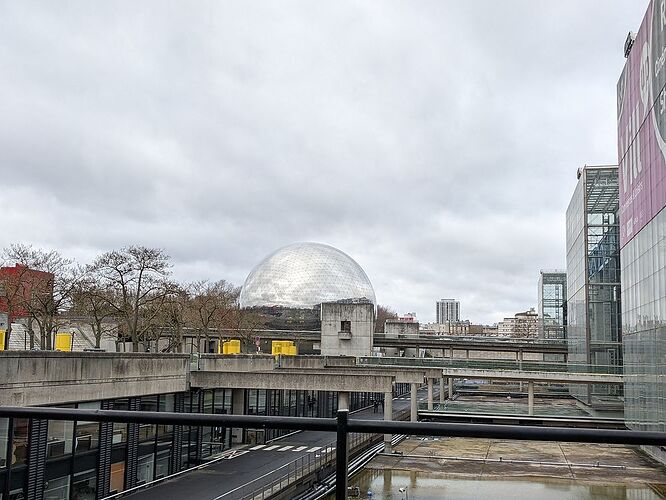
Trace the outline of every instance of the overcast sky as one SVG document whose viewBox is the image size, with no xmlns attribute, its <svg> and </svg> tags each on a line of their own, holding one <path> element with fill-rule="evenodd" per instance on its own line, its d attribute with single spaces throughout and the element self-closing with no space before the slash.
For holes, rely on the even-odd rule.
<svg viewBox="0 0 666 500">
<path fill-rule="evenodd" d="M 379 301 L 402 313 L 414 311 L 422 322 L 434 320 L 436 298 L 460 298 L 462 317 L 488 324 L 536 304 L 539 269 L 565 267 L 565 211 L 575 185 L 579 165 L 616 162 L 615 86 L 624 63 L 623 44 L 628 30 L 638 30 L 648 0 L 484 1 L 240 1 L 216 2 L 0 2 L 0 247 L 16 241 L 58 250 L 85 263 L 101 252 L 131 244 L 162 247 L 173 257 L 175 277 L 184 280 L 224 278 L 240 285 L 253 266 L 272 250 L 295 241 L 317 241 L 338 247 L 361 264 L 373 283 Z"/>
</svg>

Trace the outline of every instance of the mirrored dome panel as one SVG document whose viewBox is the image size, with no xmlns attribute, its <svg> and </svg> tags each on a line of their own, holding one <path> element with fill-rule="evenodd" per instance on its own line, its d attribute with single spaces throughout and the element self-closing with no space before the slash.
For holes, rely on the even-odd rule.
<svg viewBox="0 0 666 500">
<path fill-rule="evenodd" d="M 277 306 L 296 308 L 308 308 L 324 302 L 344 300 L 357 300 L 366 299 L 376 304 L 375 294 L 371 283 L 364 271 L 351 257 L 336 248 L 322 244 L 309 242 L 292 244 L 278 249 L 263 260 L 252 270 L 246 279 L 240 294 L 240 306 L 244 308 L 251 307 Z"/>
</svg>

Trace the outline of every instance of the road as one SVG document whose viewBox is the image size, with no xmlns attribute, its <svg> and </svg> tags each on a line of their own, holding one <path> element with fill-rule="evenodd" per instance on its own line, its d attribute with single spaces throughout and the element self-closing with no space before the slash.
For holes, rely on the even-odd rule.
<svg viewBox="0 0 666 500">
<path fill-rule="evenodd" d="M 195 470 L 190 471 L 124 497 L 134 500 L 179 500 L 183 499 L 200 500 L 231 500 L 236 496 L 229 493 L 249 482 L 261 477 L 257 484 L 267 483 L 277 476 L 276 470 L 288 463 L 308 454 L 316 455 L 327 445 L 335 446 L 335 435 L 329 432 L 303 431 L 262 446 L 246 445 L 234 449 L 235 453 L 228 458 Z M 409 409 L 411 397 L 407 394 L 393 399 L 393 415 Z M 374 413 L 371 407 L 351 414 L 349 418 L 366 419 L 383 419 L 383 412 Z M 427 399 L 427 389 L 424 387 L 418 390 L 418 400 Z M 435 389 L 435 399 L 439 392 Z"/>
</svg>

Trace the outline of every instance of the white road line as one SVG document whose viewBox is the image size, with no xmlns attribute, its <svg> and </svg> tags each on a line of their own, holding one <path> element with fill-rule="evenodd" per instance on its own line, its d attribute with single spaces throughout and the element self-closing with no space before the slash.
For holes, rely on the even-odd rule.
<svg viewBox="0 0 666 500">
<path fill-rule="evenodd" d="M 313 447 L 307 450 L 308 453 L 313 452 L 315 452 L 321 449 L 323 447 L 315 446 L 317 447 Z"/>
<path fill-rule="evenodd" d="M 276 450 L 280 452 L 286 451 L 294 447 L 292 446 L 294 445 L 288 445 Z"/>
<path fill-rule="evenodd" d="M 298 447 L 293 449 L 292 451 L 297 452 L 301 451 L 307 448 L 307 446 L 300 446 Z"/>
<path fill-rule="evenodd" d="M 258 445 L 248 449 L 251 451 L 255 451 L 263 448 L 267 445 L 263 444 L 262 445 Z"/>
<path fill-rule="evenodd" d="M 280 447 L 278 446 L 280 445 L 273 445 L 263 449 L 263 451 L 269 451 L 273 450 Z"/>
</svg>

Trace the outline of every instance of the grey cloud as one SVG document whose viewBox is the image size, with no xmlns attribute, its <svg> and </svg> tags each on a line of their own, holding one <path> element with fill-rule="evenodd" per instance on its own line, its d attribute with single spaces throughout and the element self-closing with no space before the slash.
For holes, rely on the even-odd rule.
<svg viewBox="0 0 666 500">
<path fill-rule="evenodd" d="M 575 183 L 575 169 L 584 163 L 615 162 L 615 85 L 624 61 L 620 50 L 627 30 L 637 28 L 646 6 L 643 2 L 563 1 L 486 2 L 216 2 L 168 3 L 11 2 L 0 5 L 0 170 L 3 186 L 5 239 L 58 248 L 84 261 L 107 249 L 137 243 L 163 247 L 176 259 L 175 273 L 180 279 L 225 278 L 240 284 L 256 262 L 277 247 L 296 241 L 314 240 L 337 246 L 357 259 L 373 281 L 379 301 L 432 321 L 435 298 L 452 295 L 463 299 L 463 315 L 487 323 L 535 304 L 538 268 L 564 266 L 564 213 Z"/>
</svg>

